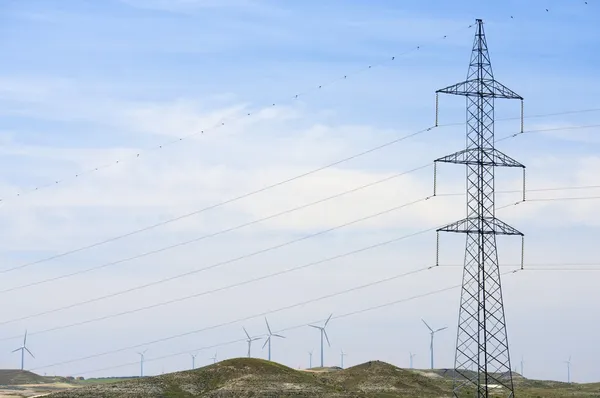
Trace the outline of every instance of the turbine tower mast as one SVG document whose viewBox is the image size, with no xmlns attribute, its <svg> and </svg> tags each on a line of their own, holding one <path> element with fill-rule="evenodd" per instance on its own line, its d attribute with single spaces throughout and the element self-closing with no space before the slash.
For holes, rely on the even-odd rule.
<svg viewBox="0 0 600 398">
<path fill-rule="evenodd" d="M 437 98 L 439 93 L 466 96 L 467 116 L 466 149 L 438 159 L 434 163 L 442 162 L 467 165 L 467 218 L 440 228 L 438 232 L 466 233 L 466 249 L 460 305 L 455 362 L 454 396 L 459 397 L 471 393 L 468 389 L 476 387 L 476 397 L 489 397 L 488 384 L 501 384 L 504 388 L 502 393 L 514 398 L 514 393 L 496 244 L 496 235 L 514 235 L 524 237 L 522 233 L 495 217 L 495 190 L 494 173 L 495 167 L 511 167 L 522 168 L 524 177 L 525 166 L 496 149 L 494 135 L 494 99 L 515 99 L 521 101 L 521 131 L 523 131 L 523 98 L 494 79 L 482 20 L 477 18 L 475 37 L 466 81 L 436 91 L 436 126 L 437 122 Z M 477 370 L 473 373 L 464 371 L 472 367 Z"/>
<path fill-rule="evenodd" d="M 341 359 L 341 369 L 344 369 L 344 357 L 348 355 L 342 350 L 341 351 L 341 355 L 340 353 Z"/>
<path fill-rule="evenodd" d="M 567 366 L 567 382 L 570 383 L 571 383 L 571 374 L 570 370 L 571 362 L 571 356 L 569 356 L 569 360 L 565 362 Z"/>
<path fill-rule="evenodd" d="M 138 355 L 140 355 L 140 377 L 144 377 L 144 366 L 145 354 L 147 350 L 147 349 L 142 352 L 138 352 Z"/>
<path fill-rule="evenodd" d="M 524 376 L 524 358 L 522 355 L 521 360 L 521 376 L 525 377 Z"/>
</svg>

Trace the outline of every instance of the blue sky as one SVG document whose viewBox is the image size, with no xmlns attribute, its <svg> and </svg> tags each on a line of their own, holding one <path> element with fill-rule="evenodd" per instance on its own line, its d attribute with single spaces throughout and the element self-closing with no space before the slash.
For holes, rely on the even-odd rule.
<svg viewBox="0 0 600 398">
<path fill-rule="evenodd" d="M 321 1 L 283 2 L 252 0 L 132 0 L 74 1 L 6 1 L 0 13 L 3 61 L 0 65 L 0 194 L 7 201 L 0 208 L 0 223 L 4 239 L 0 260 L 7 268 L 121 234 L 206 206 L 335 161 L 434 124 L 434 90 L 461 81 L 466 75 L 475 18 L 484 18 L 496 78 L 525 98 L 526 115 L 598 108 L 598 4 L 594 1 L 473 2 L 413 1 Z M 179 333 L 346 288 L 432 262 L 436 238 L 432 234 L 299 273 L 133 315 L 36 336 L 33 332 L 163 301 L 350 250 L 463 217 L 463 198 L 439 198 L 236 264 L 85 307 L 7 324 L 0 340 L 30 330 L 35 359 L 27 363 L 39 373 L 75 374 L 137 360 L 134 350 L 53 368 L 34 368 Z M 1 295 L 18 303 L 8 310 L 8 319 L 29 315 L 173 275 L 334 226 L 426 196 L 431 192 L 431 167 L 366 190 L 193 245 L 94 272 Z M 425 164 L 464 146 L 463 126 L 443 127 L 327 170 L 200 215 L 100 247 L 5 274 L 6 288 L 95 266 L 230 227 L 332 195 Z M 562 361 L 572 355 L 574 381 L 598 381 L 594 370 L 600 351 L 590 344 L 600 323 L 593 303 L 600 299 L 591 272 L 538 272 L 511 274 L 505 283 L 509 334 L 515 360 L 525 355 L 527 376 L 563 380 L 566 374 Z M 409 350 L 418 353 L 415 366 L 427 367 L 428 336 L 419 318 L 451 327 L 436 339 L 438 365 L 452 367 L 459 292 L 455 291 L 332 323 L 332 349 L 326 360 L 335 365 L 340 347 L 348 352 L 347 365 L 376 358 L 407 367 Z M 530 263 L 593 262 L 595 239 L 600 223 L 593 199 L 586 201 L 523 204 L 500 212 L 505 220 L 527 234 L 527 258 Z M 499 144 L 501 150 L 528 166 L 528 187 L 537 188 L 600 184 L 596 171 L 600 165 L 598 128 L 526 134 Z M 435 289 L 460 282 L 460 269 L 452 267 L 272 316 L 271 323 L 284 327 Z M 241 324 L 149 346 L 148 359 L 240 337 Z M 278 344 L 275 359 L 293 367 L 304 366 L 306 349 L 316 348 L 317 336 L 299 330 Z M 598 124 L 598 112 L 525 119 L 526 130 Z M 439 192 L 462 192 L 464 169 L 446 165 L 438 172 Z M 464 121 L 464 99 L 441 97 L 440 124 Z M 186 368 L 188 358 L 181 356 L 147 363 L 149 375 Z M 444 237 L 446 263 L 461 263 L 462 238 Z M 500 259 L 508 264 L 519 261 L 519 243 L 501 240 Z M 497 189 L 519 189 L 519 172 L 499 170 Z M 498 118 L 519 116 L 518 102 L 497 103 Z M 519 131 L 519 120 L 497 121 L 498 138 Z M 530 193 L 530 197 L 593 195 L 599 190 L 575 192 Z M 204 129 L 210 130 L 160 150 L 145 150 Z M 138 372 L 135 365 L 89 375 L 124 375 Z M 20 198 L 15 194 L 59 179 L 65 181 Z M 223 348 L 220 358 L 242 355 L 245 344 Z M 75 174 L 118 160 L 120 164 L 75 178 Z M 370 327 L 382 335 L 372 346 L 365 343 Z M 244 323 L 254 333 L 262 333 L 262 319 Z M 1 367 L 16 367 L 19 359 L 2 355 Z M 498 195 L 499 206 L 519 199 L 519 195 Z M 11 351 L 19 340 L 0 341 L 0 350 Z M 207 363 L 213 351 L 200 354 L 197 364 Z M 219 128 L 209 129 L 225 117 L 234 120 Z M 264 357 L 257 344 L 253 352 Z"/>
</svg>

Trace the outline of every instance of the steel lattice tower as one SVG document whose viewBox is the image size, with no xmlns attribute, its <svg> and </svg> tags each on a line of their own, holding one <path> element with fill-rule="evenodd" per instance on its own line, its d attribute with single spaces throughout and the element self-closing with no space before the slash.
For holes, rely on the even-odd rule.
<svg viewBox="0 0 600 398">
<path fill-rule="evenodd" d="M 514 393 L 496 243 L 496 235 L 517 235 L 523 237 L 522 233 L 495 217 L 495 192 L 494 169 L 500 166 L 521 168 L 525 170 L 524 166 L 496 149 L 494 135 L 494 102 L 495 98 L 524 100 L 523 98 L 494 79 L 482 20 L 477 18 L 475 37 L 466 81 L 436 91 L 436 126 L 437 122 L 437 94 L 442 93 L 466 96 L 466 149 L 434 161 L 467 165 L 467 218 L 440 228 L 438 232 L 466 233 L 466 248 L 460 306 L 455 360 L 454 393 L 456 397 L 466 396 L 487 397 L 492 394 L 514 397 Z M 500 391 L 498 385 L 503 387 Z"/>
</svg>

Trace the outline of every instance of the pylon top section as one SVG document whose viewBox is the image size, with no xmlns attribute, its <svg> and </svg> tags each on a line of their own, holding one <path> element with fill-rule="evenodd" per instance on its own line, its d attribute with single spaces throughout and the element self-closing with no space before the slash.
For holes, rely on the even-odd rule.
<svg viewBox="0 0 600 398">
<path fill-rule="evenodd" d="M 482 19 L 476 19 L 477 25 L 467 77 L 465 81 L 447 87 L 436 91 L 436 93 L 442 93 L 466 96 L 488 97 L 495 98 L 516 99 L 523 100 L 522 97 L 501 83 L 495 80 L 493 73 L 486 39 Z"/>
</svg>

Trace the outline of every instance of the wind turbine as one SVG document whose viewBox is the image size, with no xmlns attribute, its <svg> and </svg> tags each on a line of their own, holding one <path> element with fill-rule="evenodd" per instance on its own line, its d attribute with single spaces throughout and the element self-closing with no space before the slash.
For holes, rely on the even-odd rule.
<svg viewBox="0 0 600 398">
<path fill-rule="evenodd" d="M 277 334 L 272 333 L 268 322 L 266 316 L 265 319 L 266 324 L 269 334 L 262 348 L 264 349 L 264 348 L 268 343 L 268 359 L 270 362 L 271 358 L 271 341 L 272 337 L 286 338 L 284 336 Z"/>
<path fill-rule="evenodd" d="M 567 364 L 568 378 L 568 383 L 572 382 L 570 380 L 570 372 L 571 360 L 571 356 L 569 356 L 569 360 L 567 361 L 563 361 Z"/>
<path fill-rule="evenodd" d="M 525 377 L 524 376 L 524 359 L 522 355 L 521 362 L 521 376 Z"/>
<path fill-rule="evenodd" d="M 312 358 L 313 352 L 312 350 L 308 352 L 309 356 L 309 369 L 313 368 L 312 367 Z"/>
<path fill-rule="evenodd" d="M 261 338 L 262 337 L 257 337 L 251 338 L 250 336 L 244 327 L 243 328 L 243 329 L 247 337 L 248 349 L 248 351 L 247 355 L 249 359 L 251 356 L 251 345 L 253 341 L 260 340 Z"/>
<path fill-rule="evenodd" d="M 423 322 L 430 331 L 431 337 L 430 349 L 431 357 L 431 369 L 435 368 L 434 367 L 434 334 L 445 329 L 447 329 L 447 327 L 440 328 L 436 330 L 434 330 L 422 319 Z"/>
<path fill-rule="evenodd" d="M 412 370 L 413 366 L 413 358 L 417 355 L 415 354 L 411 354 L 413 353 L 409 352 L 410 358 L 409 365 Z"/>
<path fill-rule="evenodd" d="M 190 353 L 190 355 L 192 359 L 192 370 L 196 369 L 195 368 L 195 360 L 198 354 L 197 353 L 195 354 Z"/>
<path fill-rule="evenodd" d="M 13 353 L 19 351 L 21 351 L 21 370 L 24 370 L 24 359 L 25 355 L 24 354 L 26 350 L 31 356 L 31 357 L 35 359 L 34 355 L 31 352 L 26 346 L 27 333 L 27 329 L 24 336 L 23 344 L 22 346 L 12 351 Z"/>
<path fill-rule="evenodd" d="M 327 341 L 327 342 L 330 347 L 330 343 L 325 329 L 333 314 L 330 314 L 330 315 L 325 322 L 323 326 L 323 327 L 313 325 L 309 325 L 309 326 L 320 330 L 321 346 L 321 367 L 324 367 L 324 345 L 323 338 L 324 336 Z"/>
<path fill-rule="evenodd" d="M 212 359 L 213 360 L 213 364 L 215 364 L 217 360 L 217 353 L 215 350 L 215 355 L 209 359 Z"/>
<path fill-rule="evenodd" d="M 140 377 L 143 377 L 143 372 L 144 368 L 143 368 L 145 356 L 144 356 L 147 350 L 147 349 L 142 352 L 138 352 L 138 355 L 140 355 Z"/>
<path fill-rule="evenodd" d="M 344 357 L 348 355 L 344 353 L 342 349 L 341 351 L 341 369 L 344 369 Z"/>
</svg>

